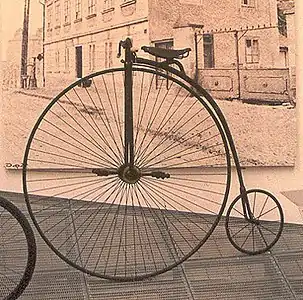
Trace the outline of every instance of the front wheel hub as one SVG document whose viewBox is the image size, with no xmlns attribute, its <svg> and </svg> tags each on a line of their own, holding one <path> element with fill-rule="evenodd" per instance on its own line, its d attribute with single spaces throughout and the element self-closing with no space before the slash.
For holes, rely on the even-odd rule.
<svg viewBox="0 0 303 300">
<path fill-rule="evenodd" d="M 118 169 L 118 175 L 120 179 L 127 183 L 132 184 L 138 182 L 141 176 L 141 172 L 139 168 L 135 166 L 123 165 Z"/>
</svg>

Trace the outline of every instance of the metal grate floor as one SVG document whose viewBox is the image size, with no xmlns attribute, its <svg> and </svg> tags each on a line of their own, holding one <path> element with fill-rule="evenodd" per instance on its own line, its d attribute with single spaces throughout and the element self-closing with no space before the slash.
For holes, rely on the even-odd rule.
<svg viewBox="0 0 303 300">
<path fill-rule="evenodd" d="M 140 282 L 128 283 L 116 283 L 88 276 L 66 264 L 51 251 L 35 230 L 38 249 L 38 258 L 35 273 L 29 286 L 19 299 L 26 300 L 39 299 L 43 300 L 64 299 L 68 300 L 119 299 L 177 300 L 239 299 L 260 299 L 264 300 L 271 299 L 303 299 L 303 226 L 286 223 L 282 236 L 270 253 L 254 256 L 248 256 L 236 251 L 226 237 L 223 219 L 213 234 L 202 248 L 188 260 L 176 268 L 154 278 Z M 0 192 L 0 195 L 15 203 L 27 215 L 24 199 L 22 194 L 4 192 Z"/>
</svg>

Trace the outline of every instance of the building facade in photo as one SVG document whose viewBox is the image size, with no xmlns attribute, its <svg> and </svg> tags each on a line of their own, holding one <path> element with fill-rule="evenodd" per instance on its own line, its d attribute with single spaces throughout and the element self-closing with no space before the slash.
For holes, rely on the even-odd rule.
<svg viewBox="0 0 303 300">
<path fill-rule="evenodd" d="M 280 43 L 280 52 L 285 65 L 289 68 L 290 78 L 290 91 L 293 99 L 295 99 L 296 93 L 296 63 L 295 59 L 296 53 L 296 43 L 295 20 L 295 4 L 293 0 L 279 0 L 278 5 L 279 15 L 279 19 L 284 23 L 284 27 L 282 27 L 280 38 L 281 38 Z"/>
<path fill-rule="evenodd" d="M 74 80 L 92 72 L 104 68 L 109 68 L 120 63 L 120 60 L 116 58 L 118 49 L 118 44 L 120 40 L 128 36 L 132 36 L 137 45 L 149 44 L 148 21 L 147 22 L 148 10 L 148 2 L 141 0 L 124 1 L 76 0 L 47 0 L 45 8 L 46 12 L 45 59 L 46 85 L 53 82 L 56 84 L 61 83 L 66 85 Z"/>
<path fill-rule="evenodd" d="M 276 80 L 270 79 L 266 82 L 260 82 L 259 93 L 265 92 L 270 89 L 284 90 L 287 71 L 276 71 L 287 68 L 280 52 L 281 33 L 278 27 L 278 13 L 276 0 L 229 0 L 225 1 L 179 0 L 46 0 L 45 6 L 46 12 L 45 60 L 46 84 L 60 84 L 65 85 L 93 71 L 120 65 L 120 60 L 116 58 L 119 40 L 131 35 L 134 41 L 134 46 L 139 48 L 143 45 L 152 45 L 168 48 L 177 48 L 190 47 L 192 51 L 189 57 L 183 60 L 187 71 L 192 77 L 199 69 L 199 77 L 202 84 L 219 96 L 237 97 L 236 88 L 241 80 L 236 75 L 235 69 L 255 70 L 243 76 L 250 76 L 260 69 L 265 70 L 261 78 L 281 78 L 278 86 L 274 87 Z M 255 79 L 249 80 L 245 79 L 244 85 L 252 85 L 249 89 L 257 89 Z M 197 42 L 198 56 L 197 61 L 194 51 Z M 235 93 L 226 93 L 233 89 Z M 140 51 L 138 55 L 146 55 Z M 282 78 L 278 73 L 283 73 Z"/>
</svg>

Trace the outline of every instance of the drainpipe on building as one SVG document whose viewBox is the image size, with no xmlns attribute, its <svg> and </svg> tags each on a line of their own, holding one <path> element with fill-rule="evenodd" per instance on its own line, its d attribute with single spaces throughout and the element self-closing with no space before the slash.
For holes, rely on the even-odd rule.
<svg viewBox="0 0 303 300">
<path fill-rule="evenodd" d="M 194 39 L 195 57 L 195 68 L 194 79 L 197 84 L 198 82 L 198 45 L 201 39 L 198 42 L 198 34 L 200 34 L 200 30 L 205 26 L 201 24 L 198 24 L 188 23 L 188 26 L 192 28 L 193 28 L 194 32 Z M 198 32 L 197 30 L 198 28 Z"/>
<path fill-rule="evenodd" d="M 234 33 L 235 38 L 236 60 L 236 67 L 237 73 L 238 89 L 238 99 L 242 98 L 241 97 L 241 92 L 240 71 L 239 53 L 239 42 L 238 31 L 235 31 L 235 35 Z"/>
<path fill-rule="evenodd" d="M 197 33 L 195 30 L 194 37 L 195 53 L 195 77 L 194 79 L 197 84 L 198 84 L 198 42 Z"/>
<path fill-rule="evenodd" d="M 29 78 L 29 87 L 32 88 L 37 88 L 36 70 L 36 57 L 32 57 L 33 61 L 31 67 L 32 68 L 31 71 Z"/>
<path fill-rule="evenodd" d="M 28 46 L 28 40 L 29 20 L 29 14 L 30 0 L 25 0 L 24 5 L 24 11 L 23 28 L 22 33 L 21 54 L 21 61 L 20 80 L 20 84 L 21 88 L 26 88 L 27 86 L 27 66 Z"/>
</svg>

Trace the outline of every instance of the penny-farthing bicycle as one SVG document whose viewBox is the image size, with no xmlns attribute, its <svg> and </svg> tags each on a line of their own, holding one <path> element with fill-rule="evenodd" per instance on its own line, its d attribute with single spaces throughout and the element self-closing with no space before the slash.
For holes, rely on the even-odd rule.
<svg viewBox="0 0 303 300">
<path fill-rule="evenodd" d="M 28 285 L 32 277 L 34 271 L 36 260 L 36 245 L 33 231 L 25 216 L 16 206 L 4 198 L 0 196 L 0 300 L 15 300 L 22 294 Z"/>
<path fill-rule="evenodd" d="M 229 128 L 218 106 L 208 93 L 185 74 L 182 65 L 178 60 L 188 55 L 190 49 L 170 50 L 148 47 L 141 47 L 146 52 L 165 60 L 158 62 L 138 57 L 132 49 L 131 39 L 119 42 L 119 57 L 123 48 L 126 52 L 121 67 L 100 71 L 78 80 L 55 97 L 40 116 L 30 135 L 24 156 L 23 177 L 24 191 L 30 214 L 36 227 L 47 244 L 65 261 L 83 272 L 106 279 L 129 281 L 144 279 L 167 271 L 183 262 L 198 250 L 207 240 L 220 220 L 227 202 L 231 181 L 231 156 L 236 168 L 240 186 L 240 194 L 232 203 L 227 212 L 226 219 L 227 235 L 234 246 L 242 252 L 253 254 L 261 253 L 270 249 L 280 237 L 283 225 L 283 213 L 280 205 L 274 196 L 265 190 L 245 190 L 239 161 Z"/>
</svg>

